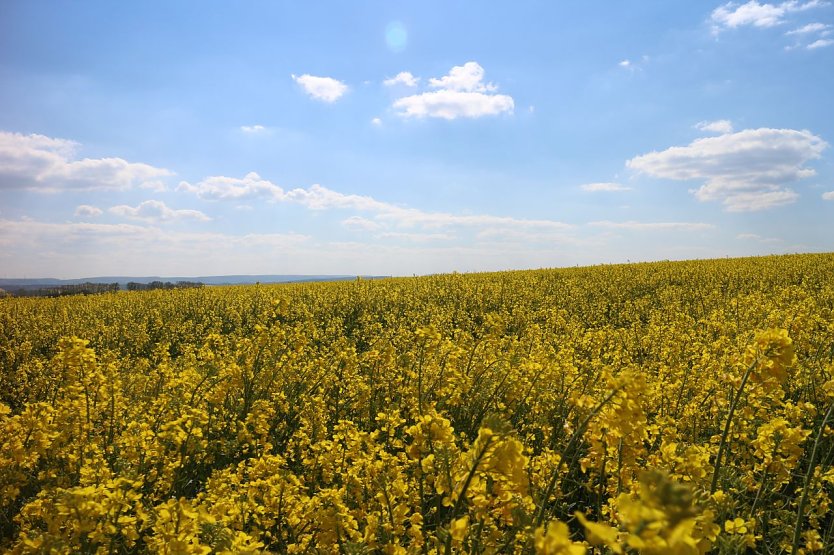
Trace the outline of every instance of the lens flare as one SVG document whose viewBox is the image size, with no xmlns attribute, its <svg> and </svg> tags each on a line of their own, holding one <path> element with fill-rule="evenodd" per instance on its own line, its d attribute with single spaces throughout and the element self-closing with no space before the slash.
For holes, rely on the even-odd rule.
<svg viewBox="0 0 834 555">
<path fill-rule="evenodd" d="M 385 35 L 386 42 L 389 49 L 394 52 L 401 52 L 406 48 L 408 39 L 408 34 L 404 25 L 398 21 L 393 21 L 386 26 Z"/>
</svg>

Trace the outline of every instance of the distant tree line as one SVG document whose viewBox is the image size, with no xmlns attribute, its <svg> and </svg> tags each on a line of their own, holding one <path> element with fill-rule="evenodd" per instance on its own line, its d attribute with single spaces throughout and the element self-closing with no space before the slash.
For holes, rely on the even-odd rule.
<svg viewBox="0 0 834 555">
<path fill-rule="evenodd" d="M 173 282 L 152 281 L 146 284 L 135 282 L 128 282 L 126 288 L 129 291 L 153 290 L 158 289 L 174 289 L 197 288 L 205 286 L 202 282 L 181 281 Z"/>
<path fill-rule="evenodd" d="M 120 288 L 118 283 L 111 283 L 107 284 L 86 282 L 84 283 L 54 286 L 29 289 L 20 289 L 14 292 L 14 296 L 54 297 L 83 294 L 81 295 L 97 294 L 118 291 Z"/>
<path fill-rule="evenodd" d="M 85 283 L 20 289 L 10 292 L 0 289 L 0 297 L 6 296 L 29 297 L 55 297 L 73 295 L 86 295 L 120 291 L 120 283 L 111 283 L 107 284 L 86 282 Z M 137 291 L 163 289 L 174 289 L 197 288 L 205 286 L 202 282 L 181 281 L 173 282 L 153 281 L 149 283 L 128 282 L 125 287 L 129 291 Z"/>
</svg>

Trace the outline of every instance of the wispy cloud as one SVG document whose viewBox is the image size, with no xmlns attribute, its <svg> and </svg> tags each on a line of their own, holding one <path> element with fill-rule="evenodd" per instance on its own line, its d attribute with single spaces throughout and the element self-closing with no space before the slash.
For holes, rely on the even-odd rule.
<svg viewBox="0 0 834 555">
<path fill-rule="evenodd" d="M 825 200 L 834 201 L 834 191 L 830 191 L 822 193 L 822 199 Z"/>
<path fill-rule="evenodd" d="M 590 183 L 581 185 L 580 189 L 586 192 L 621 192 L 630 191 L 631 188 L 615 182 L 599 182 L 597 183 Z"/>
<path fill-rule="evenodd" d="M 455 239 L 454 235 L 446 233 L 420 233 L 398 232 L 384 232 L 377 235 L 378 238 L 404 240 L 411 242 L 416 242 L 447 241 Z"/>
<path fill-rule="evenodd" d="M 698 222 L 651 222 L 629 221 L 620 222 L 608 221 L 593 221 L 588 224 L 589 226 L 613 229 L 637 231 L 703 231 L 715 228 L 713 224 Z"/>
<path fill-rule="evenodd" d="M 244 125 L 240 127 L 241 131 L 247 134 L 262 134 L 268 131 L 266 127 L 262 125 L 257 124 L 255 125 Z"/>
<path fill-rule="evenodd" d="M 197 210 L 185 209 L 173 209 L 168 207 L 163 201 L 155 200 L 147 200 L 134 207 L 127 205 L 120 205 L 114 206 L 108 209 L 110 213 L 127 218 L 151 222 L 160 222 L 189 219 L 187 220 L 209 221 L 211 219 L 207 215 Z"/>
<path fill-rule="evenodd" d="M 280 252 L 283 257 L 298 253 L 297 260 L 315 259 L 316 247 L 308 247 L 311 241 L 309 236 L 292 233 L 227 234 L 214 232 L 179 231 L 148 224 L 59 223 L 30 220 L 0 220 L 0 245 L 7 237 L 10 243 L 0 250 L 0 265 L 14 260 L 16 265 L 38 275 L 56 275 L 56 268 L 64 268 L 60 272 L 66 276 L 67 268 L 75 268 L 74 277 L 111 274 L 146 275 L 150 268 L 164 275 L 199 275 L 228 273 L 228 268 L 246 268 L 248 273 L 276 273 L 273 264 L 275 252 Z M 292 268 L 283 268 L 288 274 Z"/>
<path fill-rule="evenodd" d="M 813 22 L 792 30 L 785 33 L 787 35 L 802 35 L 819 33 L 828 34 L 831 27 L 831 25 L 824 24 L 819 22 Z"/>
<path fill-rule="evenodd" d="M 768 237 L 764 237 L 758 234 L 752 233 L 741 233 L 736 236 L 736 240 L 737 239 L 745 241 L 750 241 L 762 243 L 768 243 L 772 244 L 777 243 L 782 243 L 783 241 L 778 238 Z"/>
<path fill-rule="evenodd" d="M 834 45 L 834 39 L 819 39 L 811 43 L 806 46 L 807 49 L 812 50 L 829 46 Z"/>
<path fill-rule="evenodd" d="M 482 214 L 458 214 L 443 212 L 433 212 L 391 204 L 369 196 L 341 193 L 316 184 L 309 187 L 286 190 L 253 172 L 240 179 L 223 176 L 213 176 L 194 184 L 182 182 L 177 190 L 192 193 L 205 200 L 239 200 L 251 198 L 262 198 L 271 202 L 297 204 L 312 210 L 350 210 L 366 214 L 370 217 L 357 215 L 343 221 L 343 225 L 356 229 L 370 229 L 379 230 L 395 228 L 409 228 L 438 229 L 455 227 L 474 228 L 497 227 L 513 227 L 519 229 L 554 230 L 564 231 L 573 228 L 570 224 L 553 220 L 530 219 Z"/>
<path fill-rule="evenodd" d="M 730 120 L 722 119 L 723 120 L 707 121 L 702 121 L 696 124 L 695 128 L 702 131 L 724 134 L 731 133 L 733 130 L 733 126 Z"/>
<path fill-rule="evenodd" d="M 360 216 L 351 216 L 341 222 L 343 226 L 351 230 L 374 231 L 378 230 L 383 226 L 380 223 Z"/>
<path fill-rule="evenodd" d="M 728 211 L 756 211 L 791 203 L 798 199 L 798 193 L 784 186 L 787 183 L 815 175 L 815 171 L 805 166 L 807 162 L 818 158 L 829 143 L 805 130 L 759 128 L 698 139 L 686 146 L 675 146 L 659 152 L 653 152 L 633 158 L 627 162 L 627 167 L 654 177 L 676 180 L 704 180 L 704 184 L 693 192 L 700 201 L 721 201 Z"/>
<path fill-rule="evenodd" d="M 476 118 L 504 113 L 512 113 L 514 109 L 514 100 L 510 96 L 496 93 L 497 86 L 492 83 L 484 82 L 485 71 L 477 62 L 471 61 L 461 66 L 454 66 L 448 74 L 442 77 L 429 79 L 429 87 L 434 90 L 399 98 L 392 105 L 402 117 L 417 118 L 431 117 L 451 120 L 459 118 Z"/>
<path fill-rule="evenodd" d="M 0 131 L 0 189 L 25 189 L 55 192 L 66 190 L 121 190 L 139 187 L 160 190 L 165 188 L 162 178 L 174 175 L 171 171 L 142 163 L 129 162 L 121 158 L 78 158 L 80 145 L 73 141 L 36 134 L 29 135 Z"/>
<path fill-rule="evenodd" d="M 813 50 L 825 47 L 834 44 L 834 40 L 825 38 L 832 34 L 832 26 L 819 22 L 814 22 L 792 30 L 785 33 L 786 36 L 792 36 L 796 39 L 794 44 L 786 47 L 786 50 L 792 50 L 805 47 L 804 48 L 808 50 Z"/>
<path fill-rule="evenodd" d="M 645 65 L 649 62 L 650 58 L 648 55 L 644 55 L 638 60 L 626 58 L 622 59 L 617 65 L 621 68 L 629 71 L 633 71 L 642 70 Z"/>
<path fill-rule="evenodd" d="M 322 77 L 305 74 L 298 76 L 292 74 L 291 76 L 294 81 L 299 84 L 308 95 L 317 100 L 328 103 L 333 103 L 344 95 L 348 90 L 348 86 L 344 83 L 336 79 L 329 77 Z"/>
</svg>

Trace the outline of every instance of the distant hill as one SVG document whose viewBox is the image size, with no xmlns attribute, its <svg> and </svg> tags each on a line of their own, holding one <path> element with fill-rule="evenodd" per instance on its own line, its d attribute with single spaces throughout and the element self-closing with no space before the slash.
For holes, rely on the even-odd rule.
<svg viewBox="0 0 834 555">
<path fill-rule="evenodd" d="M 0 288 L 10 292 L 23 289 L 28 290 L 88 283 L 105 284 L 118 283 L 121 289 L 125 289 L 128 282 L 147 284 L 153 282 L 171 282 L 175 283 L 181 281 L 198 282 L 208 285 L 234 285 L 264 283 L 314 282 L 323 281 L 340 281 L 356 279 L 356 275 L 227 275 L 225 276 L 201 276 L 177 277 L 147 276 L 143 277 L 119 276 L 90 277 L 75 279 L 35 278 L 7 279 L 0 279 Z M 377 279 L 390 276 L 360 276 L 364 279 Z"/>
</svg>

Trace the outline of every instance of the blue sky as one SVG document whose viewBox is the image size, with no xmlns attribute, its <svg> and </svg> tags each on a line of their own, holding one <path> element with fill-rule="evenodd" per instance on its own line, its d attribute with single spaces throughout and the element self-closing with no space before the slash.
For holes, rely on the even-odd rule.
<svg viewBox="0 0 834 555">
<path fill-rule="evenodd" d="M 831 251 L 834 231 L 834 7 L 829 1 L 743 2 L 634 1 L 612 2 L 134 2 L 4 1 L 0 13 L 0 277 L 80 277 L 101 275 L 314 274 L 413 274 L 549 267 L 632 261 Z"/>
</svg>

